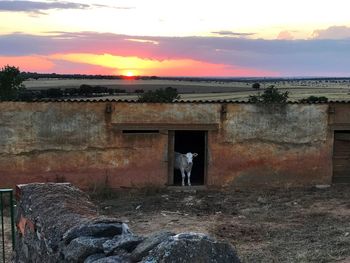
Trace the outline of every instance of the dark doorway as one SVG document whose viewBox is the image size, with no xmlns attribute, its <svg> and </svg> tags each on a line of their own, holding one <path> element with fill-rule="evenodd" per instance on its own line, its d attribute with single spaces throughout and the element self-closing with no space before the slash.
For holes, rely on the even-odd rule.
<svg viewBox="0 0 350 263">
<path fill-rule="evenodd" d="M 206 131 L 190 131 L 186 130 L 184 131 L 175 131 L 174 149 L 176 153 L 177 152 L 185 154 L 189 152 L 198 154 L 198 156 L 193 159 L 193 166 L 191 174 L 191 185 L 203 185 L 205 180 L 206 164 Z M 181 181 L 182 179 L 180 170 L 174 170 L 174 185 L 181 185 Z M 187 186 L 187 175 L 185 181 Z"/>
<path fill-rule="evenodd" d="M 334 131 L 333 165 L 333 183 L 350 183 L 350 161 L 349 163 L 350 157 L 350 131 Z"/>
</svg>

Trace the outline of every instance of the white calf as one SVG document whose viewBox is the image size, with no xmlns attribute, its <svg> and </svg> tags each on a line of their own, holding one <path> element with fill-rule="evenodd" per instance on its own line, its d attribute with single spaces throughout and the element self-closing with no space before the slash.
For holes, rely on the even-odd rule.
<svg viewBox="0 0 350 263">
<path fill-rule="evenodd" d="M 187 174 L 188 183 L 188 186 L 191 186 L 190 177 L 193 164 L 193 157 L 195 157 L 199 155 L 196 153 L 191 153 L 183 154 L 176 152 L 175 153 L 175 159 L 174 168 L 179 170 L 181 171 L 182 179 L 182 186 L 186 185 L 185 184 L 184 179 L 185 181 L 185 170 Z"/>
</svg>

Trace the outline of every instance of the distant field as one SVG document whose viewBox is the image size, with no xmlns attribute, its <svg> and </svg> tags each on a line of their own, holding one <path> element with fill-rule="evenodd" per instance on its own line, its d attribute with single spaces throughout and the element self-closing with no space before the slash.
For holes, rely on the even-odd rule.
<svg viewBox="0 0 350 263">
<path fill-rule="evenodd" d="M 146 91 L 161 88 L 172 87 L 177 89 L 181 95 L 181 98 L 191 100 L 208 100 L 229 99 L 246 100 L 249 96 L 258 93 L 252 87 L 252 82 L 243 82 L 233 81 L 229 82 L 217 81 L 194 81 L 172 80 L 118 80 L 84 79 L 41 79 L 37 80 L 30 80 L 23 82 L 28 89 L 35 90 L 40 90 L 52 88 L 78 88 L 81 84 L 96 85 L 118 89 L 123 89 L 131 93 L 138 89 L 142 89 Z M 350 83 L 348 80 L 340 81 L 314 80 L 284 80 L 282 81 L 274 81 L 261 83 L 261 93 L 267 86 L 274 85 L 278 88 L 284 91 L 289 91 L 290 95 L 290 100 L 298 100 L 312 95 L 321 96 L 325 96 L 332 100 L 350 100 Z M 108 98 L 121 99 L 136 99 L 137 95 L 124 95 L 109 96 Z"/>
</svg>

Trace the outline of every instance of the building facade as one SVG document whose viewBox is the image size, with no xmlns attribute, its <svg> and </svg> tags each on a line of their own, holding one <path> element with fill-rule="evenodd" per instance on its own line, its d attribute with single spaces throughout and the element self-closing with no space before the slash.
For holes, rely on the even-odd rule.
<svg viewBox="0 0 350 263">
<path fill-rule="evenodd" d="M 0 187 L 11 187 L 16 184 L 34 182 L 70 182 L 82 188 L 89 188 L 104 184 L 114 188 L 176 185 L 180 184 L 180 174 L 173 169 L 174 151 L 199 153 L 195 159 L 191 177 L 193 184 L 212 186 L 253 187 L 282 187 L 322 184 L 329 184 L 333 182 L 350 182 L 349 166 L 350 148 L 350 104 L 339 102 L 320 104 L 259 105 L 246 103 L 217 102 L 139 103 L 134 102 L 100 101 L 88 102 L 78 101 L 52 102 L 0 102 Z"/>
</svg>

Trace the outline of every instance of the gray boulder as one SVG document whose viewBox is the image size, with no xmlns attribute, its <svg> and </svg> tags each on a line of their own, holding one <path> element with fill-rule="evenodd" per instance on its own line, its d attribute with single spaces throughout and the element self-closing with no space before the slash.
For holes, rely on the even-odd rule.
<svg viewBox="0 0 350 263">
<path fill-rule="evenodd" d="M 201 239 L 206 239 L 212 241 L 214 241 L 214 239 L 213 239 L 207 235 L 206 235 L 202 233 L 188 232 L 184 232 L 186 233 L 181 233 L 176 235 L 174 238 L 181 239 L 185 239 L 189 240 L 194 239 L 196 240 Z"/>
<path fill-rule="evenodd" d="M 101 219 L 97 220 L 83 224 L 78 225 L 68 230 L 63 236 L 63 240 L 66 245 L 72 240 L 78 237 L 84 236 L 101 237 L 113 237 L 125 233 L 129 233 L 128 226 L 124 223 L 115 220 L 109 219 Z"/>
<path fill-rule="evenodd" d="M 103 245 L 104 253 L 108 255 L 110 255 L 118 251 L 124 250 L 129 253 L 133 251 L 139 243 L 141 243 L 144 239 L 145 238 L 136 235 L 130 234 L 126 235 L 122 235 L 116 236 L 112 239 L 111 240 L 107 240 Z"/>
<path fill-rule="evenodd" d="M 96 263 L 127 263 L 131 262 L 127 257 L 119 256 L 109 256 L 111 257 L 107 257 L 99 259 L 93 262 Z"/>
<path fill-rule="evenodd" d="M 131 255 L 131 259 L 134 261 L 139 261 L 143 258 L 148 255 L 149 251 L 151 250 L 161 243 L 165 241 L 170 237 L 175 235 L 175 233 L 167 231 L 164 231 L 156 233 L 148 237 L 135 248 Z"/>
<path fill-rule="evenodd" d="M 105 238 L 104 238 L 82 237 L 78 237 L 70 242 L 70 244 L 64 248 L 63 254 L 64 256 L 65 262 L 84 262 L 85 259 L 89 256 L 93 254 L 99 253 L 103 253 L 103 244 L 109 239 Z"/>
<path fill-rule="evenodd" d="M 233 248 L 230 244 L 216 241 L 203 234 L 190 233 L 186 233 L 170 237 L 166 240 L 150 251 L 149 255 L 143 258 L 141 262 L 146 263 L 152 262 L 163 263 L 204 263 L 202 262 L 211 263 L 241 263 Z"/>
<path fill-rule="evenodd" d="M 106 255 L 102 253 L 97 253 L 99 254 L 93 254 L 89 256 L 85 259 L 84 263 L 93 263 L 97 261 L 98 259 L 105 258 L 106 256 Z"/>
</svg>

